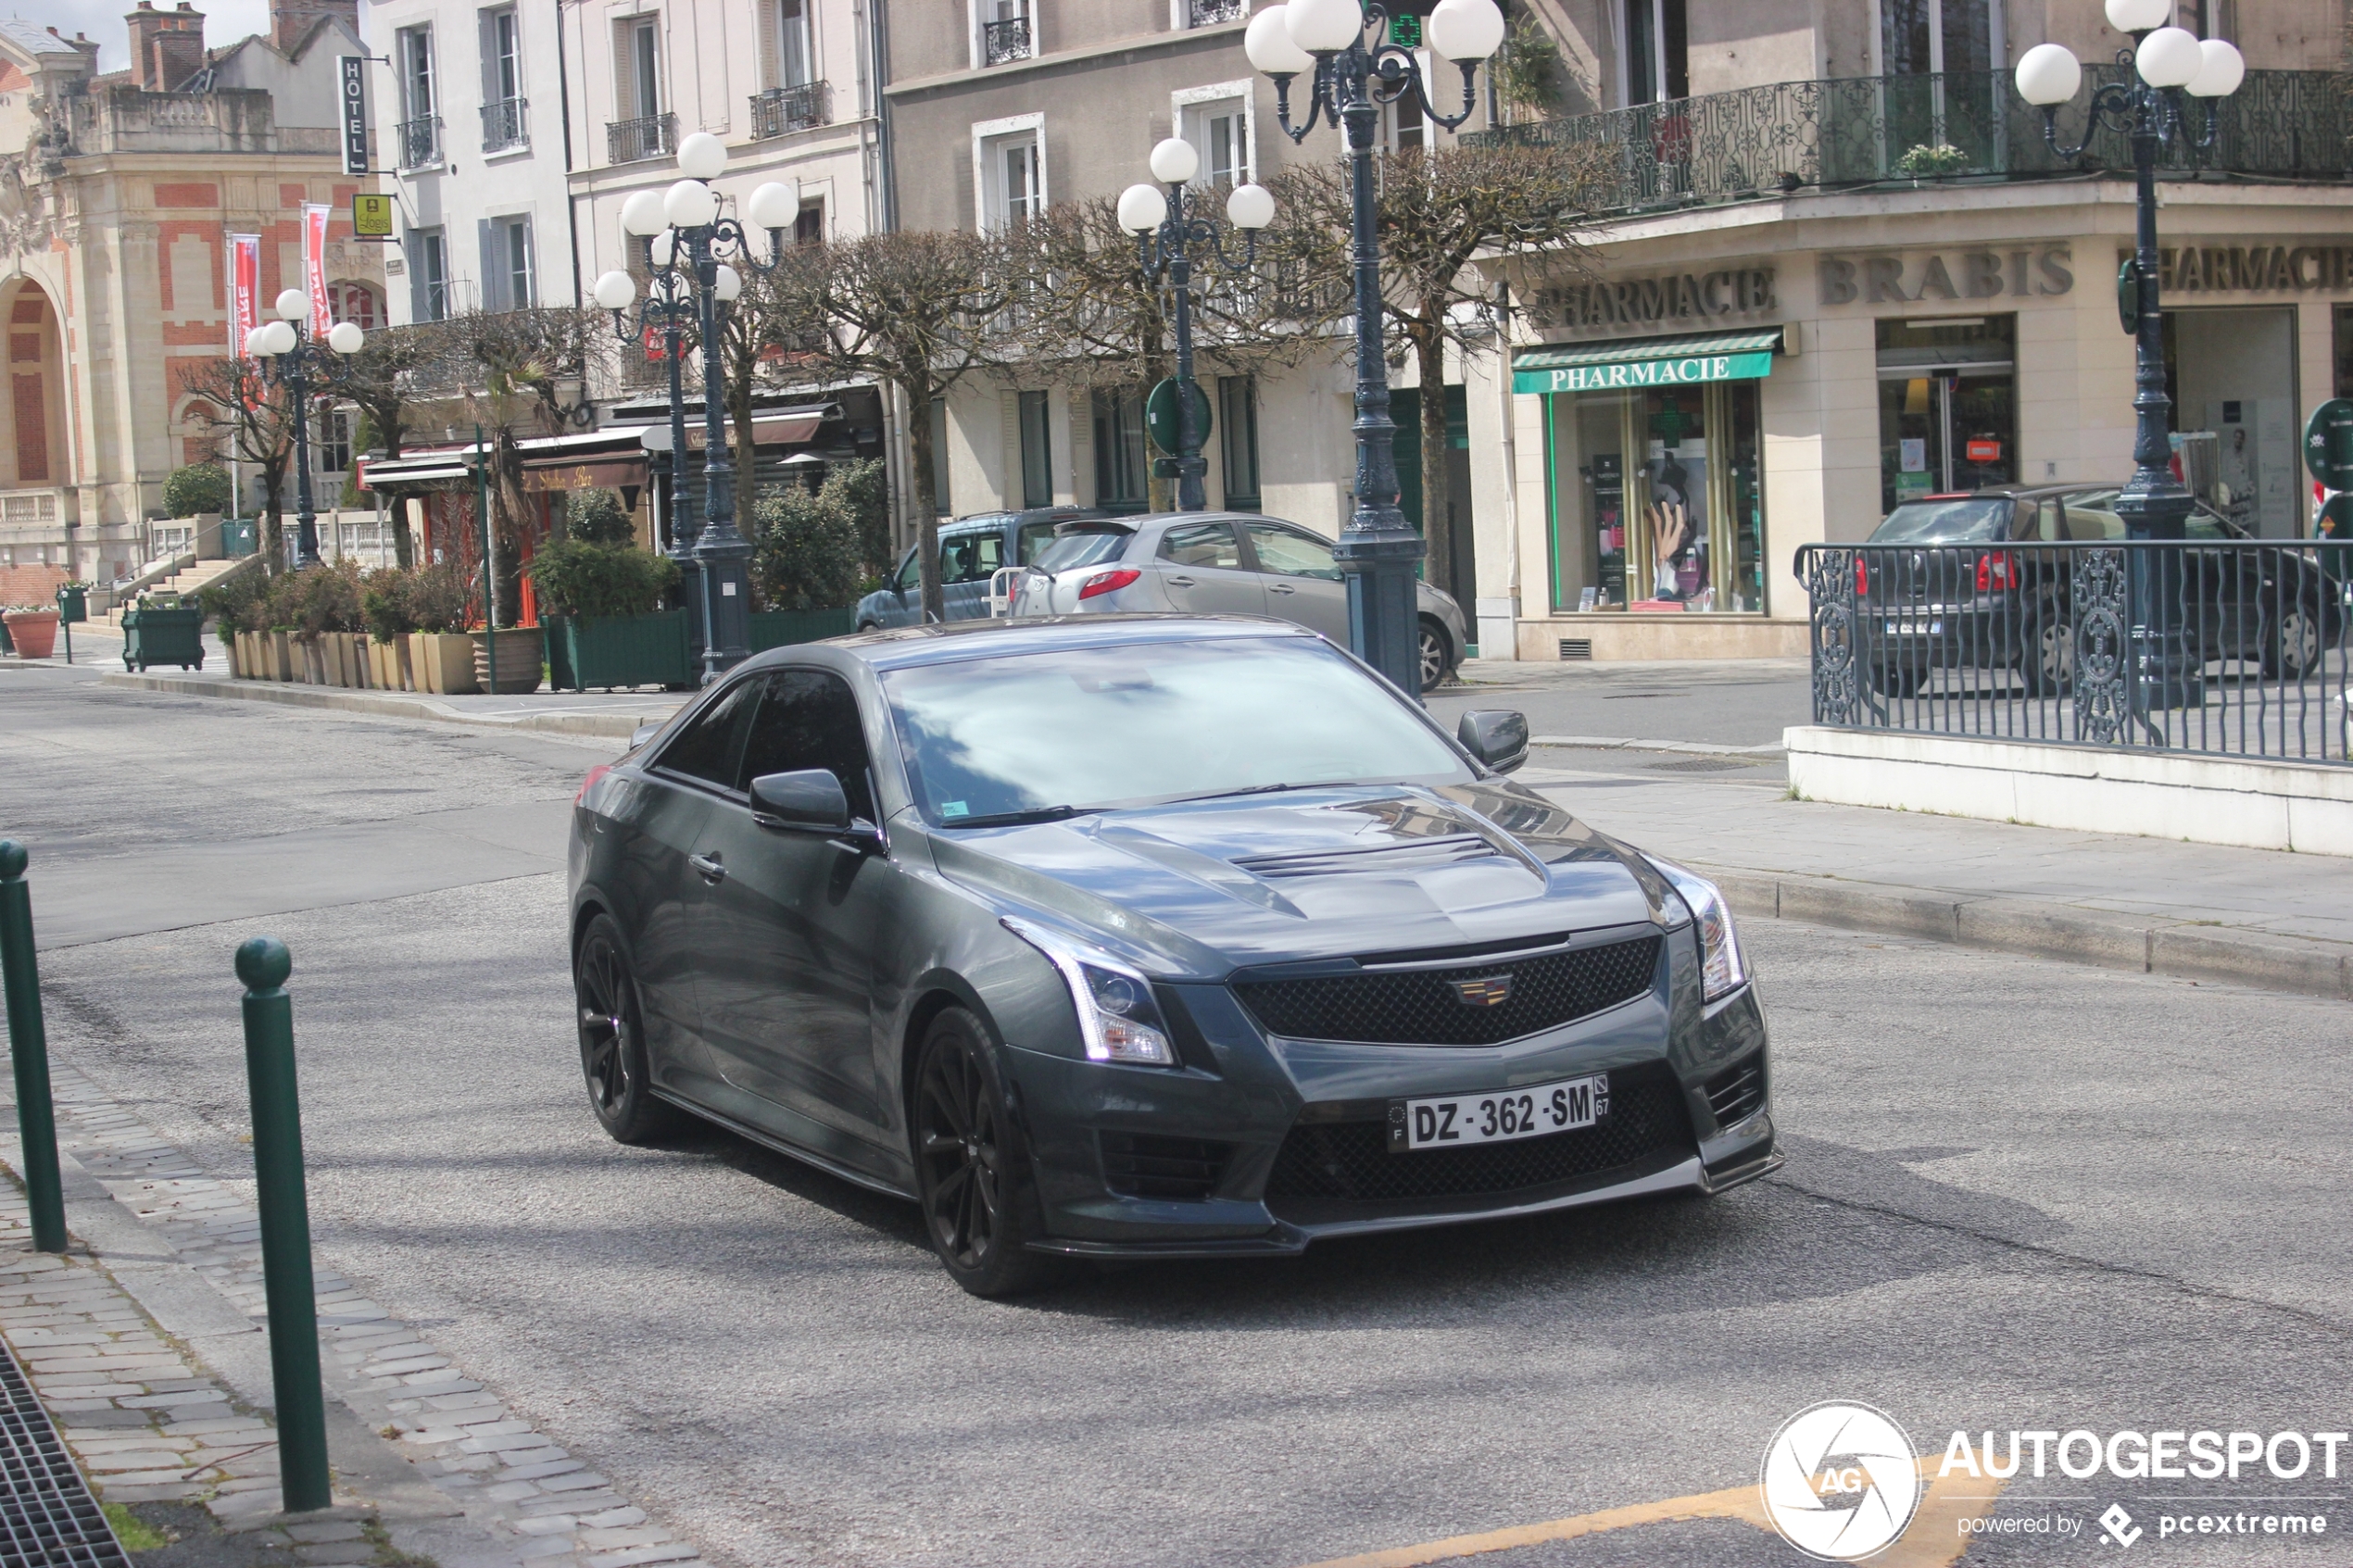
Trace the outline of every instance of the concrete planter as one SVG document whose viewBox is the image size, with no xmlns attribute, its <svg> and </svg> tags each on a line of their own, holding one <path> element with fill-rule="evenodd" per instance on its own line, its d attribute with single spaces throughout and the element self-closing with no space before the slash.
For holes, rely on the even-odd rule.
<svg viewBox="0 0 2353 1568">
<path fill-rule="evenodd" d="M 468 695 L 481 690 L 473 670 L 473 641 L 464 634 L 419 633 L 412 634 L 412 661 L 422 665 L 422 690 L 440 695 Z"/>
<path fill-rule="evenodd" d="M 546 642 L 539 627 L 470 633 L 474 649 L 474 670 L 479 689 L 490 690 L 490 640 L 496 636 L 497 659 L 496 694 L 517 695 L 537 691 L 542 682 Z"/>
<path fill-rule="evenodd" d="M 257 634 L 261 642 L 263 678 L 280 682 L 293 681 L 296 656 L 291 633 L 274 630 Z"/>
<path fill-rule="evenodd" d="M 54 608 L 25 611 L 8 611 L 3 618 L 18 657 L 29 659 L 44 659 L 52 657 L 60 621 L 59 612 Z"/>
</svg>

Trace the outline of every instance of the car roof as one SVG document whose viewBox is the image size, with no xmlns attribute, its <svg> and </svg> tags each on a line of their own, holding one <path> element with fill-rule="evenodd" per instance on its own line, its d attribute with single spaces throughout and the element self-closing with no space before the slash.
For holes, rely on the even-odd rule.
<svg viewBox="0 0 2353 1568">
<path fill-rule="evenodd" d="M 2006 499 L 2017 502 L 2029 502 L 2118 489 L 2120 484 L 2101 482 L 2076 482 L 2032 486 L 2013 485 L 1991 486 L 1965 492 L 1939 493 L 1913 496 L 1899 502 L 1898 506 L 1962 499 Z"/>
<path fill-rule="evenodd" d="M 1000 510 L 961 516 L 939 524 L 943 532 L 1000 527 L 1009 521 L 1024 523 L 1048 521 L 1057 522 L 1095 520 L 1108 515 L 1098 509 L 1067 506 Z"/>
<path fill-rule="evenodd" d="M 985 619 L 877 630 L 812 644 L 790 645 L 756 655 L 746 666 L 789 663 L 797 650 L 824 648 L 882 671 L 951 662 L 1005 654 L 1190 641 L 1274 637 L 1316 640 L 1317 633 L 1290 622 L 1248 616 L 1208 616 L 1146 612 L 1021 618 L 1018 621 Z"/>
</svg>

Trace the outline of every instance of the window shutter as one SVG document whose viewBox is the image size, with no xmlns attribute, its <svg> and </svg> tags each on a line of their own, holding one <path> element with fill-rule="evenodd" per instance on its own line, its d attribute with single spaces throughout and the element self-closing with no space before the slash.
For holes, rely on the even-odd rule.
<svg viewBox="0 0 2353 1568">
<path fill-rule="evenodd" d="M 1000 485 L 1000 504 L 1008 509 L 1018 509 L 1024 505 L 1020 395 L 1017 391 L 1008 390 L 1000 393 L 1000 419 L 1004 467 Z"/>
<path fill-rule="evenodd" d="M 641 118 L 636 104 L 635 43 L 634 27 L 623 25 L 616 30 L 614 40 L 615 119 L 621 121 L 629 121 Z"/>
<path fill-rule="evenodd" d="M 503 300 L 504 287 L 503 274 L 497 255 L 497 235 L 495 225 L 488 220 L 480 220 L 478 225 L 480 265 L 480 302 L 483 309 L 494 311 L 507 308 Z"/>
<path fill-rule="evenodd" d="M 1087 393 L 1075 391 L 1068 397 L 1070 410 L 1068 448 L 1074 504 L 1082 506 L 1094 505 L 1096 483 L 1092 399 Z"/>
<path fill-rule="evenodd" d="M 784 85 L 780 69 L 779 0 L 754 0 L 757 24 L 758 82 L 763 91 Z"/>
<path fill-rule="evenodd" d="M 479 55 L 481 81 L 481 101 L 485 105 L 497 104 L 503 99 L 499 79 L 496 13 L 491 11 L 478 12 Z"/>
<path fill-rule="evenodd" d="M 409 290 L 410 296 L 410 322 L 422 322 L 429 320 L 426 288 L 425 245 L 422 235 L 411 230 L 406 237 L 402 249 L 409 278 Z"/>
</svg>

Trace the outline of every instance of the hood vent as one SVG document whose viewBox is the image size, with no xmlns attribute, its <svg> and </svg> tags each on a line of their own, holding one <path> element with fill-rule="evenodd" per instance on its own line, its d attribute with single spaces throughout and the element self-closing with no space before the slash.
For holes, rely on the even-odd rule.
<svg viewBox="0 0 2353 1568">
<path fill-rule="evenodd" d="M 1504 857 L 1486 838 L 1475 834 L 1460 834 L 1406 842 L 1384 844 L 1363 848 L 1309 851 L 1236 859 L 1235 865 L 1265 880 L 1363 873 L 1400 875 L 1484 859 Z"/>
</svg>

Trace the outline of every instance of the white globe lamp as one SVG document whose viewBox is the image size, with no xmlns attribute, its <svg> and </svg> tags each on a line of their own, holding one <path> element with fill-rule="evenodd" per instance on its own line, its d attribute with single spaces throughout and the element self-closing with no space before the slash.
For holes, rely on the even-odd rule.
<svg viewBox="0 0 2353 1568">
<path fill-rule="evenodd" d="M 626 271 L 616 270 L 605 272 L 597 279 L 592 290 L 593 297 L 599 307 L 613 311 L 625 309 L 635 298 L 635 282 Z"/>
<path fill-rule="evenodd" d="M 717 215 L 718 198 L 707 184 L 691 178 L 679 180 L 666 191 L 662 198 L 664 212 L 672 226 L 684 229 L 695 229 L 708 226 Z"/>
<path fill-rule="evenodd" d="M 1178 185 L 1189 182 L 1199 171 L 1200 156 L 1190 143 L 1179 137 L 1170 137 L 1158 142 L 1150 152 L 1149 166 L 1154 179 L 1166 184 Z"/>
<path fill-rule="evenodd" d="M 1315 59 L 1292 39 L 1284 18 L 1288 6 L 1277 5 L 1262 10 L 1251 19 L 1244 35 L 1245 53 L 1254 69 L 1270 76 L 1290 76 L 1312 70 Z"/>
<path fill-rule="evenodd" d="M 2196 35 L 2179 27 L 2162 27 L 2147 33 L 2138 44 L 2135 53 L 2135 68 L 2144 81 L 2158 88 L 2183 87 L 2198 75 L 2206 60 Z"/>
<path fill-rule="evenodd" d="M 1493 0 L 1440 0 L 1428 19 L 1425 33 L 1433 51 L 1455 61 L 1487 59 L 1494 54 L 1504 39 L 1505 20 Z"/>
<path fill-rule="evenodd" d="M 1273 221 L 1276 209 L 1275 197 L 1264 187 L 1252 182 L 1236 187 L 1229 194 L 1227 204 L 1227 219 L 1237 230 L 1251 231 L 1264 229 Z"/>
<path fill-rule="evenodd" d="M 1166 198 L 1158 187 L 1150 184 L 1139 183 L 1128 187 L 1122 193 L 1117 205 L 1117 223 L 1124 231 L 1140 234 L 1157 229 L 1165 220 L 1167 213 Z"/>
<path fill-rule="evenodd" d="M 768 182 L 758 186 L 751 194 L 746 209 L 753 226 L 764 230 L 791 228 L 797 220 L 801 207 L 798 182 Z"/>
<path fill-rule="evenodd" d="M 2183 87 L 2190 95 L 2205 98 L 2218 98 L 2232 95 L 2242 83 L 2246 69 L 2243 56 L 2233 45 L 2223 40 L 2208 39 L 2199 43 L 2203 62 L 2199 70 Z"/>
<path fill-rule="evenodd" d="M 745 283 L 742 275 L 731 266 L 722 263 L 716 267 L 713 287 L 716 297 L 722 303 L 733 302 L 740 296 Z"/>
<path fill-rule="evenodd" d="M 2072 100 L 2081 86 L 2082 66 L 2075 55 L 2065 46 L 2052 42 L 2032 46 L 2020 58 L 2015 71 L 2016 87 L 2021 98 L 2035 107 L 2049 107 Z"/>
<path fill-rule="evenodd" d="M 675 237 L 673 232 L 665 227 L 650 240 L 648 247 L 648 258 L 651 265 L 659 269 L 668 268 L 672 264 L 675 252 Z"/>
<path fill-rule="evenodd" d="M 726 167 L 727 154 L 724 144 L 716 135 L 698 131 L 680 141 L 676 155 L 676 165 L 682 174 L 692 180 L 707 182 L 717 179 Z"/>
<path fill-rule="evenodd" d="M 364 331 L 358 323 L 346 320 L 336 323 L 330 329 L 327 339 L 329 347 L 337 354 L 347 356 L 357 353 L 363 345 L 365 335 Z"/>
<path fill-rule="evenodd" d="M 1343 51 L 1361 37 L 1365 21 L 1358 0 L 1290 0 L 1281 7 L 1290 38 L 1301 48 L 1315 54 Z"/>
<path fill-rule="evenodd" d="M 294 350 L 297 340 L 295 329 L 290 321 L 283 320 L 266 324 L 257 334 L 263 340 L 259 348 L 262 354 L 272 357 L 282 356 Z"/>
<path fill-rule="evenodd" d="M 290 288 L 282 291 L 272 305 L 275 314 L 283 320 L 298 321 L 308 318 L 310 308 L 308 297 L 301 289 Z"/>
<path fill-rule="evenodd" d="M 624 201 L 621 214 L 622 226 L 626 232 L 640 237 L 653 236 L 668 226 L 661 192 L 642 190 L 633 194 Z"/>
<path fill-rule="evenodd" d="M 2111 26 L 2123 32 L 2140 32 L 2164 26 L 2171 18 L 2172 8 L 2171 0 L 2106 0 L 2105 13 Z"/>
</svg>

